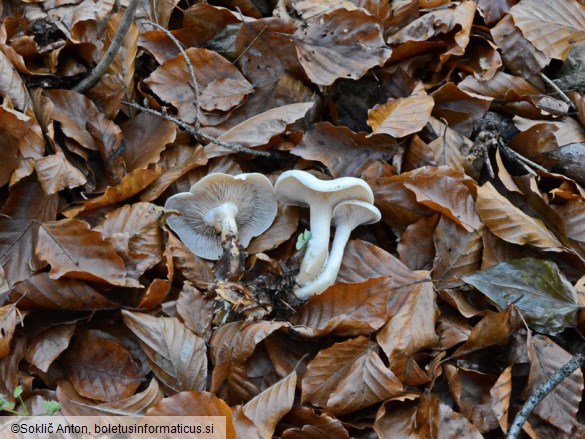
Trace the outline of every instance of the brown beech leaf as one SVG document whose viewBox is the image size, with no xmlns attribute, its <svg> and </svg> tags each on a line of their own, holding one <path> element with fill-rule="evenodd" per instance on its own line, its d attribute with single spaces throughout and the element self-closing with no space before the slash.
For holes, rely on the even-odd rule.
<svg viewBox="0 0 585 439">
<path fill-rule="evenodd" d="M 478 231 L 481 225 L 480 221 L 471 192 L 462 182 L 454 178 L 447 176 L 440 176 L 436 177 L 428 176 L 421 176 L 418 178 L 413 178 L 404 183 L 405 187 L 413 191 L 418 202 L 444 215 L 462 227 L 469 232 Z"/>
<path fill-rule="evenodd" d="M 125 35 L 121 45 L 116 51 L 116 55 L 109 67 L 109 73 L 123 77 L 126 88 L 126 92 L 128 96 L 132 96 L 134 91 L 134 75 L 138 49 L 137 45 L 139 33 L 138 27 L 135 23 L 131 23 Z M 106 44 L 104 49 L 109 48 L 123 20 L 124 12 L 120 10 L 109 18 L 105 31 L 106 33 Z"/>
<path fill-rule="evenodd" d="M 491 402 L 492 409 L 494 414 L 498 420 L 500 427 L 504 433 L 507 433 L 509 424 L 508 416 L 509 412 L 512 390 L 512 366 L 508 366 L 500 375 L 497 380 L 490 390 Z"/>
<path fill-rule="evenodd" d="M 185 51 L 193 67 L 198 85 L 201 110 L 210 111 L 220 110 L 226 111 L 241 103 L 244 98 L 253 91 L 253 87 L 245 78 L 238 69 L 218 53 L 205 49 L 191 47 Z M 179 55 L 167 61 L 155 71 L 144 81 L 159 98 L 177 108 L 179 118 L 188 123 L 194 122 L 198 116 L 195 111 L 196 109 L 193 103 L 195 98 L 193 87 L 183 55 Z"/>
<path fill-rule="evenodd" d="M 355 80 L 360 78 L 372 67 L 383 65 L 391 54 L 391 50 L 385 46 L 382 35 L 382 27 L 375 18 L 360 10 L 349 11 L 344 9 L 337 9 L 315 20 L 310 21 L 307 27 L 298 29 L 295 33 L 295 42 L 299 59 L 307 75 L 314 84 L 323 85 L 331 85 L 337 78 L 350 78 Z"/>
<path fill-rule="evenodd" d="M 432 276 L 438 290 L 457 287 L 463 284 L 459 277 L 477 271 L 481 268 L 483 244 L 482 236 L 483 226 L 480 225 L 479 230 L 468 232 L 459 227 L 452 221 L 442 216 L 434 232 L 434 243 L 436 254 L 433 265 Z"/>
<path fill-rule="evenodd" d="M 254 423 L 262 437 L 267 439 L 272 438 L 277 424 L 284 415 L 289 412 L 294 402 L 297 379 L 297 374 L 294 370 L 293 372 L 256 396 L 245 404 L 243 408 L 243 413 Z"/>
<path fill-rule="evenodd" d="M 146 113 L 141 113 L 120 125 L 124 135 L 125 148 L 123 153 L 126 169 L 130 172 L 142 168 L 147 168 L 149 164 L 158 162 L 161 152 L 165 149 L 167 145 L 175 140 L 176 136 L 176 128 L 173 123 L 157 116 Z"/>
<path fill-rule="evenodd" d="M 496 429 L 499 425 L 495 415 L 492 410 L 490 398 L 485 398 L 496 381 L 495 376 L 471 370 L 466 370 L 447 363 L 443 368 L 450 392 L 456 404 L 460 411 L 480 432 L 484 433 Z"/>
<path fill-rule="evenodd" d="M 434 105 L 434 101 L 432 97 L 423 93 L 419 93 L 409 97 L 395 99 L 390 97 L 386 103 L 377 105 L 368 112 L 368 118 L 367 123 L 372 129 L 374 133 L 381 133 L 388 134 L 394 137 L 404 137 L 410 134 L 420 131 L 428 122 Z"/>
<path fill-rule="evenodd" d="M 125 347 L 118 343 L 101 335 L 99 331 L 86 331 L 81 334 L 65 354 L 63 364 L 67 372 L 67 376 L 78 393 L 84 397 L 101 401 L 110 402 L 132 396 L 144 378 L 140 374 L 140 369 Z"/>
<path fill-rule="evenodd" d="M 268 251 L 273 249 L 289 239 L 298 228 L 299 216 L 299 210 L 293 206 L 280 205 L 278 209 L 275 220 L 268 230 L 252 240 L 246 249 L 247 254 L 255 254 Z"/>
<path fill-rule="evenodd" d="M 574 46 L 585 40 L 585 7 L 576 0 L 569 0 L 557 3 L 544 2 L 537 0 L 523 0 L 511 9 L 510 13 L 515 23 L 520 29 L 525 38 L 549 56 L 553 58 L 564 60 Z"/>
<path fill-rule="evenodd" d="M 489 229 L 493 234 L 506 241 L 514 244 L 525 245 L 530 245 L 548 251 L 562 251 L 564 247 L 556 237 L 540 220 L 527 215 L 515 206 L 506 198 L 499 194 L 497 190 L 489 182 L 478 188 L 477 207 L 481 220 Z"/>
<path fill-rule="evenodd" d="M 303 117 L 314 105 L 313 101 L 305 103 L 295 103 L 271 109 L 250 118 L 246 120 L 218 136 L 218 140 L 225 142 L 236 143 L 251 148 L 267 144 L 274 135 L 282 133 L 286 129 L 287 125 L 292 123 Z M 235 153 L 232 149 L 227 149 L 216 144 L 211 143 L 205 147 L 205 155 L 209 158 Z"/>
<path fill-rule="evenodd" d="M 380 328 L 387 321 L 387 313 L 386 304 L 392 279 L 382 278 L 369 280 L 362 283 L 347 284 L 337 283 L 321 294 L 312 298 L 307 304 L 303 305 L 291 319 L 295 331 L 305 336 L 313 337 L 331 334 L 350 336 L 370 334 Z"/>
<path fill-rule="evenodd" d="M 207 379 L 207 363 L 206 348 L 204 340 L 187 329 L 178 319 L 169 317 L 155 317 L 147 314 L 122 311 L 125 323 L 139 339 L 149 361 L 151 368 L 160 381 L 166 394 L 172 394 L 187 390 L 205 390 Z"/>
<path fill-rule="evenodd" d="M 556 210 L 563 219 L 567 232 L 568 237 L 573 240 L 585 243 L 585 202 L 579 199 L 576 199 L 560 206 L 555 206 Z"/>
<path fill-rule="evenodd" d="M 16 284 L 13 290 L 13 294 L 19 295 L 19 308 L 24 309 L 46 309 L 58 311 L 68 310 L 73 311 L 104 309 L 115 309 L 119 306 L 107 299 L 86 283 L 80 280 L 63 278 L 57 279 L 51 279 L 48 273 L 40 273 L 30 277 L 27 279 Z"/>
<path fill-rule="evenodd" d="M 338 282 L 356 283 L 360 283 L 369 279 L 390 277 L 393 281 L 392 286 L 397 282 L 402 285 L 407 282 L 407 279 L 412 278 L 412 271 L 407 267 L 398 259 L 384 250 L 368 242 L 359 240 L 350 240 L 345 248 L 344 257 L 338 276 Z M 419 276 L 416 279 L 413 283 L 418 282 Z"/>
<path fill-rule="evenodd" d="M 378 409 L 373 427 L 375 431 L 380 439 L 392 439 L 396 438 L 409 439 L 418 439 L 424 436 L 418 434 L 418 429 L 416 425 L 417 409 L 416 405 L 409 403 L 401 403 L 390 401 L 385 403 Z"/>
<path fill-rule="evenodd" d="M 412 272 L 411 279 L 402 284 L 399 279 L 394 280 L 393 290 L 389 295 L 388 309 L 389 315 L 389 320 L 376 336 L 378 343 L 382 348 L 389 359 L 390 367 L 396 374 L 401 374 L 409 357 L 419 351 L 434 346 L 440 341 L 435 331 L 435 324 L 439 314 L 436 302 L 436 294 L 426 272 Z"/>
<path fill-rule="evenodd" d="M 355 338 L 335 344 L 329 348 L 321 350 L 309 364 L 302 380 L 302 401 L 325 407 L 331 413 L 338 415 L 358 410 L 392 397 L 403 393 L 403 386 L 389 369 L 385 367 L 377 353 L 375 344 L 370 342 L 365 336 Z"/>
<path fill-rule="evenodd" d="M 93 230 L 101 233 L 104 239 L 112 243 L 117 254 L 121 256 L 125 263 L 128 275 L 137 281 L 144 272 L 158 263 L 162 258 L 164 247 L 161 224 L 164 220 L 164 209 L 153 204 L 141 202 L 130 205 L 126 205 L 107 214 L 104 221 Z"/>
<path fill-rule="evenodd" d="M 214 315 L 216 301 L 208 297 L 203 294 L 187 281 L 185 281 L 176 304 L 177 313 L 181 318 L 186 327 L 208 343 L 212 333 L 212 322 Z"/>
<path fill-rule="evenodd" d="M 410 270 L 419 270 L 430 269 L 435 253 L 433 242 L 433 234 L 441 215 L 436 215 L 431 217 L 425 217 L 409 225 L 401 236 L 397 248 L 400 259 Z"/>
<path fill-rule="evenodd" d="M 130 415 L 142 415 L 152 406 L 164 398 L 156 379 L 152 379 L 145 390 L 123 399 L 115 401 L 111 403 L 96 403 L 95 401 L 84 398 L 77 393 L 69 380 L 64 379 L 58 380 L 57 391 L 57 398 L 61 405 L 61 412 L 66 416 L 91 416 L 118 415 L 122 413 Z"/>
<path fill-rule="evenodd" d="M 201 391 L 184 391 L 163 399 L 147 410 L 146 416 L 226 416 L 226 439 L 236 439 L 235 430 L 234 430 L 232 413 L 229 406 L 225 402 L 209 392 Z"/>
<path fill-rule="evenodd" d="M 10 351 L 10 347 L 18 321 L 17 316 L 17 310 L 16 305 L 12 304 L 0 307 L 0 359 L 6 357 Z"/>
<path fill-rule="evenodd" d="M 582 371 L 578 368 L 573 374 L 563 380 L 559 385 L 546 395 L 542 402 L 537 405 L 534 412 L 544 420 L 550 423 L 566 433 L 570 433 L 576 422 L 576 416 L 581 398 L 580 396 L 584 388 Z M 556 344 L 547 337 L 539 335 L 531 336 L 529 333 L 527 341 L 528 356 L 530 361 L 530 371 L 527 385 L 522 395 L 525 398 L 534 393 L 539 386 L 549 379 L 551 375 L 557 371 L 571 359 L 571 355 Z"/>
<path fill-rule="evenodd" d="M 190 282 L 200 288 L 205 289 L 211 284 L 216 281 L 211 270 L 207 263 L 202 259 L 195 255 L 177 238 L 171 233 L 167 233 L 168 241 L 167 245 L 172 255 L 175 268 Z"/>
<path fill-rule="evenodd" d="M 57 279 L 64 276 L 79 279 L 109 283 L 113 285 L 127 285 L 126 270 L 123 261 L 114 250 L 114 246 L 103 238 L 101 233 L 90 230 L 87 223 L 73 219 L 62 220 L 43 223 L 39 230 L 39 237 L 36 249 L 36 253 L 40 259 L 51 264 L 50 279 Z"/>
<path fill-rule="evenodd" d="M 523 323 L 520 315 L 515 307 L 510 307 L 505 310 L 497 313 L 490 313 L 479 322 L 472 330 L 466 342 L 453 353 L 453 356 L 461 356 L 496 345 L 505 343 L 516 330 L 522 327 Z"/>
<path fill-rule="evenodd" d="M 319 161 L 327 166 L 333 177 L 352 176 L 359 177 L 374 161 L 389 161 L 402 150 L 401 146 L 389 136 L 383 135 L 368 136 L 364 133 L 355 133 L 346 127 L 340 126 L 335 126 L 328 122 L 320 122 L 310 127 L 304 134 L 300 143 L 291 150 L 292 153 L 305 159 Z"/>
<path fill-rule="evenodd" d="M 510 9 L 515 3 L 516 5 L 516 0 L 479 0 L 478 5 L 482 12 L 487 24 L 491 24 L 500 20 Z"/>
<path fill-rule="evenodd" d="M 532 95 L 540 93 L 539 89 L 521 77 L 508 74 L 504 72 L 498 72 L 492 78 L 486 81 L 480 81 L 471 76 L 466 77 L 463 81 L 458 84 L 459 88 L 466 91 L 498 99 L 505 99 L 511 91 L 520 96 Z"/>
<path fill-rule="evenodd" d="M 30 363 L 44 372 L 48 371 L 49 367 L 58 356 L 68 348 L 71 339 L 76 329 L 76 325 L 60 325 L 46 330 L 31 339 L 25 353 L 25 359 Z"/>
<path fill-rule="evenodd" d="M 0 212 L 0 263 L 2 267 L 9 287 L 22 280 L 29 278 L 35 270 L 42 268 L 45 264 L 33 253 L 37 243 L 39 223 L 56 219 L 58 195 L 47 196 L 38 183 L 28 180 L 20 183 L 12 188 L 9 198 Z"/>
<path fill-rule="evenodd" d="M 157 165 L 154 169 L 137 169 L 124 176 L 119 184 L 115 186 L 109 186 L 103 195 L 91 199 L 80 206 L 74 206 L 62 212 L 66 217 L 71 218 L 82 212 L 88 211 L 113 204 L 127 199 L 140 192 L 159 177 L 162 171 Z"/>
<path fill-rule="evenodd" d="M 510 70 L 514 74 L 526 79 L 531 83 L 539 86 L 542 82 L 540 75 L 540 71 L 549 63 L 550 59 L 547 55 L 533 45 L 530 41 L 526 39 L 521 30 L 514 23 L 514 19 L 507 13 L 491 31 L 494 41 L 499 47 L 502 53 L 502 57 L 505 64 Z M 503 72 L 498 72 L 495 76 L 508 75 Z M 519 77 L 517 81 L 525 81 Z M 510 90 L 515 90 L 515 88 L 510 88 Z"/>
<path fill-rule="evenodd" d="M 580 143 L 585 142 L 585 128 L 576 120 L 572 118 L 568 118 L 558 121 L 534 120 L 516 116 L 513 120 L 516 126 L 522 131 L 524 131 L 538 124 L 544 124 L 551 125 L 557 128 L 554 132 L 555 138 L 559 146 L 564 146 L 573 143 Z"/>
<path fill-rule="evenodd" d="M 302 406 L 298 407 L 294 406 L 285 419 L 286 423 L 298 425 L 298 427 L 285 430 L 282 434 L 282 439 L 317 439 L 327 437 L 339 439 L 349 439 L 349 433 L 344 427 L 341 421 L 325 413 L 318 415 L 310 408 Z"/>
<path fill-rule="evenodd" d="M 24 356 L 26 345 L 26 339 L 18 336 L 13 342 L 9 354 L 0 360 L 0 393 L 5 401 L 15 403 L 14 391 L 19 384 L 20 380 L 22 377 L 22 373 L 19 369 L 19 365 Z"/>
<path fill-rule="evenodd" d="M 54 194 L 66 188 L 74 188 L 85 184 L 87 180 L 83 173 L 69 162 L 61 150 L 56 150 L 55 154 L 46 156 L 35 161 L 35 169 L 39 182 L 46 194 Z"/>
</svg>

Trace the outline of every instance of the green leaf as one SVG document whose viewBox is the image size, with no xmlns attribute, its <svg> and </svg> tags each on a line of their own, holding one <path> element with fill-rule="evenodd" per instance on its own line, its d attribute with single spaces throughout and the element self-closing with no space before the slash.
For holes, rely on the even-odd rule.
<svg viewBox="0 0 585 439">
<path fill-rule="evenodd" d="M 305 230 L 304 232 L 299 235 L 296 244 L 296 249 L 299 251 L 303 251 L 306 247 L 308 242 L 311 238 L 312 235 L 310 230 Z"/>
<path fill-rule="evenodd" d="M 465 282 L 472 285 L 503 309 L 512 304 L 518 308 L 527 321 L 535 330 L 550 335 L 558 334 L 568 326 L 574 326 L 576 322 L 576 313 L 580 309 L 577 298 L 577 292 L 562 274 L 553 262 L 529 258 L 525 258 L 506 263 L 501 263 L 491 268 L 461 277 Z"/>
<path fill-rule="evenodd" d="M 22 395 L 23 391 L 23 390 L 22 386 L 17 386 L 14 390 L 13 394 L 14 398 L 17 398 Z"/>
<path fill-rule="evenodd" d="M 53 415 L 61 410 L 61 405 L 59 402 L 55 401 L 43 401 L 42 405 L 47 415 Z"/>
</svg>

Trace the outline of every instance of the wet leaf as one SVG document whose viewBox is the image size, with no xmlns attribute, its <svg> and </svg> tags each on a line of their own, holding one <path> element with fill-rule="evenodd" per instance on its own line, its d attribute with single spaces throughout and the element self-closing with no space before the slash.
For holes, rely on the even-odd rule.
<svg viewBox="0 0 585 439">
<path fill-rule="evenodd" d="M 561 273 L 553 262 L 526 258 L 506 263 L 502 263 L 488 269 L 463 277 L 464 281 L 472 285 L 478 289 L 501 308 L 505 308 L 511 303 L 520 310 L 528 323 L 538 331 L 552 335 L 558 334 L 568 326 L 574 326 L 576 322 L 576 314 L 580 307 L 577 300 L 577 292 Z"/>
</svg>

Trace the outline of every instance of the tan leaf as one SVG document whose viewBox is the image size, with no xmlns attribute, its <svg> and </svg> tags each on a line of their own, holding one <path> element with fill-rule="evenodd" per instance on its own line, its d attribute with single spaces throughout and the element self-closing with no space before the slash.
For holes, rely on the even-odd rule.
<svg viewBox="0 0 585 439">
<path fill-rule="evenodd" d="M 321 350 L 309 364 L 302 380 L 302 402 L 309 402 L 327 408 L 331 413 L 342 414 L 361 409 L 380 401 L 402 393 L 403 387 L 390 370 L 385 367 L 375 350 L 375 345 L 365 337 L 360 337 L 337 343 L 329 348 Z"/>
<path fill-rule="evenodd" d="M 44 372 L 48 371 L 49 367 L 60 354 L 68 348 L 71 339 L 76 329 L 76 325 L 60 325 L 46 330 L 31 339 L 25 353 L 25 359 L 30 363 Z"/>
<path fill-rule="evenodd" d="M 165 150 L 167 144 L 172 143 L 176 137 L 176 128 L 173 123 L 157 116 L 146 113 L 141 113 L 133 118 L 121 124 L 120 126 L 124 134 L 125 149 L 123 155 L 127 170 L 130 172 L 136 169 L 145 168 L 150 164 L 158 162 L 161 152 Z"/>
<path fill-rule="evenodd" d="M 185 391 L 163 399 L 147 410 L 146 416 L 222 416 L 226 418 L 226 430 L 223 434 L 226 439 L 236 439 L 232 414 L 230 408 L 225 402 L 209 392 L 199 391 Z M 216 432 L 221 435 L 221 431 Z"/>
<path fill-rule="evenodd" d="M 504 72 L 498 72 L 492 78 L 486 81 L 479 81 L 470 75 L 457 85 L 463 90 L 498 99 L 504 99 L 511 90 L 521 96 L 537 94 L 541 91 L 522 77 L 514 76 Z"/>
<path fill-rule="evenodd" d="M 297 379 L 297 374 L 294 370 L 293 372 L 256 396 L 244 405 L 243 410 L 244 414 L 255 424 L 263 438 L 268 439 L 272 438 L 277 424 L 284 415 L 289 412 L 294 402 Z"/>
<path fill-rule="evenodd" d="M 429 120 L 434 104 L 433 98 L 424 94 L 419 94 L 404 98 L 389 98 L 387 102 L 376 106 L 368 111 L 368 124 L 372 129 L 374 133 L 381 133 L 388 134 L 395 137 L 403 137 L 419 131 L 426 125 Z"/>
<path fill-rule="evenodd" d="M 42 268 L 44 265 L 34 252 L 37 242 L 39 223 L 56 219 L 58 195 L 47 196 L 38 183 L 29 180 L 13 187 L 6 203 L 0 212 L 0 260 L 9 288 L 21 280 L 29 278 L 35 270 Z M 21 261 L 30 261 L 25 264 Z"/>
<path fill-rule="evenodd" d="M 382 405 L 377 412 L 375 421 L 373 427 L 380 439 L 392 439 L 396 438 L 407 439 L 419 439 L 422 437 L 418 433 L 418 429 L 416 425 L 417 409 L 416 405 L 410 404 L 389 402 Z"/>
<path fill-rule="evenodd" d="M 475 272 L 481 269 L 483 244 L 482 238 L 483 226 L 478 231 L 466 232 L 459 227 L 453 222 L 443 217 L 440 220 L 434 232 L 434 245 L 436 250 L 436 254 L 433 266 L 432 275 L 433 281 L 435 281 L 437 290 L 442 290 L 446 288 L 453 288 L 462 285 L 461 276 Z"/>
<path fill-rule="evenodd" d="M 380 328 L 385 322 L 387 318 L 386 304 L 391 283 L 389 278 L 380 278 L 356 284 L 345 284 L 337 283 L 320 295 L 316 296 L 300 308 L 296 314 L 292 316 L 291 323 L 295 325 L 294 330 L 305 336 L 313 337 L 331 334 L 350 336 L 370 334 Z"/>
<path fill-rule="evenodd" d="M 202 259 L 195 255 L 177 238 L 171 233 L 167 233 L 168 241 L 167 245 L 172 255 L 175 268 L 190 282 L 199 288 L 206 289 L 209 285 L 214 283 L 215 279 L 209 265 Z"/>
<path fill-rule="evenodd" d="M 66 188 L 74 188 L 85 184 L 87 180 L 82 172 L 70 163 L 62 152 L 57 150 L 55 155 L 49 155 L 35 161 L 35 169 L 40 183 L 46 194 L 54 194 Z"/>
<path fill-rule="evenodd" d="M 350 11 L 343 9 L 338 9 L 309 22 L 307 27 L 298 29 L 295 33 L 295 42 L 299 59 L 308 76 L 313 83 L 321 85 L 331 85 L 337 78 L 350 78 L 355 80 L 360 78 L 370 69 L 375 66 L 382 66 L 391 54 L 391 50 L 385 46 L 382 36 L 382 28 L 375 18 L 359 10 Z"/>
<path fill-rule="evenodd" d="M 280 205 L 277 212 L 275 220 L 268 230 L 267 230 L 259 236 L 252 239 L 245 251 L 249 254 L 254 254 L 268 251 L 273 249 L 289 239 L 298 228 L 299 214 L 299 210 L 293 206 Z"/>
<path fill-rule="evenodd" d="M 159 379 L 166 394 L 172 394 L 187 390 L 202 390 L 206 388 L 207 378 L 207 351 L 204 340 L 190 331 L 177 318 L 163 317 L 156 317 L 141 313 L 135 313 L 123 310 L 124 322 L 141 341 L 141 345 L 147 356 L 152 370 Z"/>
<path fill-rule="evenodd" d="M 389 320 L 376 336 L 378 343 L 382 348 L 389 359 L 390 367 L 395 373 L 400 374 L 410 356 L 426 348 L 433 347 L 438 343 L 439 339 L 435 331 L 435 324 L 439 314 L 436 302 L 436 295 L 433 289 L 432 283 L 423 277 L 418 283 L 408 283 L 394 286 L 389 296 Z"/>
<path fill-rule="evenodd" d="M 89 230 L 89 225 L 83 221 L 66 219 L 58 221 L 43 223 L 39 230 L 39 237 L 36 249 L 36 253 L 40 259 L 51 264 L 50 279 L 57 279 L 64 276 L 86 280 L 106 282 L 115 285 L 127 285 L 126 271 L 123 261 L 116 253 L 112 244 L 104 239 L 101 233 Z"/>
<path fill-rule="evenodd" d="M 303 117 L 314 105 L 313 101 L 306 103 L 297 103 L 286 105 L 268 110 L 260 114 L 253 116 L 218 136 L 218 140 L 225 142 L 236 143 L 251 148 L 267 144 L 274 135 L 282 133 L 286 129 L 287 125 L 292 123 Z M 232 149 L 227 149 L 216 144 L 211 143 L 205 147 L 205 155 L 209 158 L 235 153 Z"/>
<path fill-rule="evenodd" d="M 129 352 L 120 344 L 103 336 L 97 331 L 87 331 L 82 333 L 71 348 L 65 354 L 63 364 L 67 372 L 67 376 L 79 394 L 85 397 L 101 401 L 111 402 L 133 395 L 143 379 L 138 366 L 132 358 Z"/>
<path fill-rule="evenodd" d="M 71 218 L 82 212 L 88 211 L 113 204 L 127 199 L 137 194 L 158 178 L 162 171 L 158 166 L 153 169 L 137 169 L 123 177 L 120 183 L 116 186 L 109 186 L 103 195 L 97 197 L 89 200 L 80 206 L 74 206 L 62 212 L 66 217 Z"/>
<path fill-rule="evenodd" d="M 328 122 L 320 122 L 311 126 L 304 134 L 301 142 L 292 149 L 292 153 L 305 159 L 319 161 L 328 167 L 333 177 L 352 176 L 359 177 L 366 168 L 376 161 L 389 161 L 401 151 L 401 146 L 388 136 L 382 135 L 368 136 L 364 133 L 355 133 L 346 127 L 342 126 L 335 126 Z"/>
<path fill-rule="evenodd" d="M 217 53 L 206 49 L 190 47 L 185 51 L 192 65 L 198 85 L 201 110 L 210 111 L 220 110 L 226 111 L 241 103 L 244 98 L 253 91 L 253 87 L 233 64 Z M 178 109 L 179 118 L 188 123 L 194 122 L 197 117 L 193 103 L 195 96 L 185 61 L 181 54 L 174 58 L 167 61 L 150 75 L 144 82 L 164 101 L 169 103 Z"/>
<path fill-rule="evenodd" d="M 491 24 L 500 20 L 510 9 L 516 2 L 516 0 L 479 0 L 478 4 L 485 18 L 487 24 Z"/>
<path fill-rule="evenodd" d="M 176 303 L 177 313 L 181 318 L 186 327 L 208 343 L 212 333 L 212 322 L 214 315 L 216 301 L 204 295 L 188 282 L 184 282 L 182 289 Z"/>
<path fill-rule="evenodd" d="M 108 69 L 109 73 L 115 74 L 123 77 L 126 88 L 126 92 L 128 96 L 133 96 L 134 90 L 134 80 L 135 66 L 138 48 L 137 45 L 139 33 L 138 27 L 135 23 L 131 23 L 125 35 L 121 45 L 117 50 L 114 58 Z M 108 22 L 105 30 L 106 34 L 106 43 L 103 50 L 108 50 L 123 19 L 124 13 L 122 10 L 111 16 Z"/>
<path fill-rule="evenodd" d="M 544 420 L 550 423 L 566 433 L 570 433 L 576 422 L 576 416 L 581 398 L 580 396 L 584 388 L 582 371 L 578 368 L 573 374 L 563 380 L 558 386 L 548 393 L 542 401 L 536 407 L 534 412 Z M 527 342 L 528 355 L 530 362 L 530 371 L 527 385 L 522 395 L 525 398 L 534 393 L 539 386 L 549 379 L 552 374 L 556 372 L 571 359 L 571 355 L 545 336 L 539 335 L 529 336 Z"/>
<path fill-rule="evenodd" d="M 568 237 L 573 240 L 585 243 L 585 202 L 581 200 L 577 199 L 576 200 L 570 201 L 565 204 L 559 206 L 555 206 L 556 210 L 563 219 L 567 232 Z"/>
<path fill-rule="evenodd" d="M 523 0 L 511 9 L 510 13 L 516 24 L 520 29 L 522 33 L 532 44 L 552 58 L 565 60 L 572 47 L 585 40 L 585 7 L 576 0 L 568 0 L 561 2 L 556 2 L 533 0 Z"/>
<path fill-rule="evenodd" d="M 397 248 L 397 252 L 400 256 L 400 260 L 411 270 L 421 270 L 430 269 L 435 255 L 435 249 L 433 243 L 433 234 L 441 215 L 435 215 L 431 217 L 425 217 L 409 225 L 401 236 Z"/>
<path fill-rule="evenodd" d="M 478 188 L 477 207 L 481 219 L 491 232 L 505 241 L 516 244 L 525 245 L 530 245 L 548 251 L 563 251 L 563 245 L 544 225 L 540 220 L 529 216 L 516 207 L 507 199 L 498 193 L 496 189 L 489 182 Z"/>
<path fill-rule="evenodd" d="M 509 422 L 508 417 L 510 405 L 512 389 L 512 366 L 508 366 L 500 375 L 495 383 L 490 390 L 491 401 L 492 409 L 499 422 L 500 427 L 504 433 L 507 433 Z"/>
<path fill-rule="evenodd" d="M 58 311 L 61 310 L 77 311 L 103 309 L 114 309 L 119 306 L 104 297 L 85 282 L 75 279 L 62 278 L 60 279 L 51 279 L 48 273 L 41 273 L 31 276 L 27 279 L 18 283 L 14 287 L 13 292 L 19 295 L 19 307 L 23 309 L 45 309 Z"/>
<path fill-rule="evenodd" d="M 0 306 L 0 359 L 6 357 L 10 351 L 10 347 L 18 321 L 17 316 L 17 309 L 15 304 Z"/>
<path fill-rule="evenodd" d="M 25 109 L 32 107 L 32 101 L 25 84 L 20 76 L 6 55 L 0 50 L 0 95 L 3 97 L 8 97 L 12 102 L 16 108 L 24 112 Z"/>
<path fill-rule="evenodd" d="M 341 421 L 325 413 L 318 415 L 310 408 L 304 406 L 298 407 L 294 406 L 287 416 L 288 423 L 299 426 L 298 427 L 286 429 L 282 434 L 282 439 L 315 439 L 328 437 L 339 439 L 349 439 L 349 433 L 344 427 Z"/>
<path fill-rule="evenodd" d="M 513 120 L 519 130 L 524 131 L 538 124 L 546 124 L 551 125 L 557 128 L 554 134 L 555 137 L 559 146 L 564 146 L 573 143 L 578 143 L 585 142 L 585 128 L 576 120 L 572 118 L 567 118 L 561 121 L 532 120 L 516 116 Z"/>
<path fill-rule="evenodd" d="M 416 179 L 411 179 L 404 183 L 405 187 L 413 191 L 418 202 L 444 215 L 462 227 L 469 232 L 475 231 L 479 230 L 481 224 L 471 192 L 463 183 L 451 177 L 445 176 L 441 177 L 421 176 Z"/>
</svg>

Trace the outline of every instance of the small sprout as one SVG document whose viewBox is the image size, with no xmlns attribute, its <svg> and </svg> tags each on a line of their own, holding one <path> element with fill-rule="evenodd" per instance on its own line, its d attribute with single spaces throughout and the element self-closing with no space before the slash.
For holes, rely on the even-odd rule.
<svg viewBox="0 0 585 439">
<path fill-rule="evenodd" d="M 42 404 L 45 411 L 47 415 L 53 415 L 55 414 L 61 410 L 61 405 L 59 402 L 55 401 L 48 401 L 44 400 Z"/>
<path fill-rule="evenodd" d="M 14 389 L 13 394 L 14 398 L 18 398 L 22 395 L 23 391 L 23 390 L 22 386 L 18 386 Z"/>
<path fill-rule="evenodd" d="M 301 252 L 305 251 L 306 248 L 308 243 L 311 238 L 311 232 L 310 230 L 306 230 L 298 236 L 296 244 L 296 249 Z"/>
</svg>

